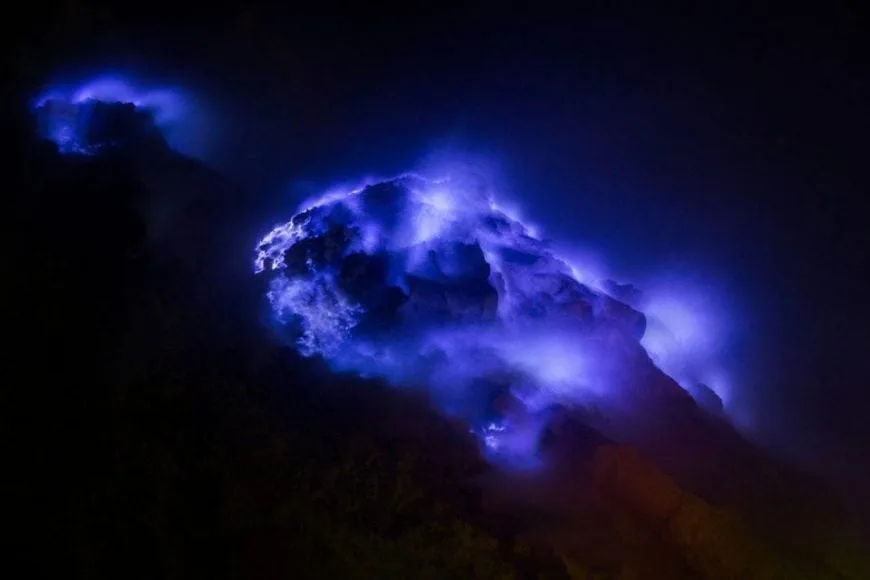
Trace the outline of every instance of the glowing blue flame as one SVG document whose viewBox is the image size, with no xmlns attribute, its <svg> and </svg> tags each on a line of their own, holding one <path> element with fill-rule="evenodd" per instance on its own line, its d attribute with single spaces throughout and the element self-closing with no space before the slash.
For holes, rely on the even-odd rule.
<svg viewBox="0 0 870 580">
<path fill-rule="evenodd" d="M 335 356 L 356 324 L 361 310 L 359 306 L 351 304 L 325 277 L 311 283 L 279 276 L 272 280 L 268 296 L 276 314 L 283 322 L 290 323 L 298 320 L 303 330 L 297 342 L 300 352 L 307 357 L 317 353 L 327 357 Z"/>
<path fill-rule="evenodd" d="M 160 128 L 168 139 L 174 125 L 184 121 L 189 114 L 187 104 L 178 88 L 145 88 L 118 77 L 106 76 L 73 86 L 54 86 L 33 101 L 33 108 L 39 112 L 42 136 L 55 142 L 62 153 L 94 154 L 96 149 L 88 142 L 87 133 L 96 103 L 117 104 L 128 104 L 149 115 L 154 124 Z"/>
<path fill-rule="evenodd" d="M 277 320 L 298 326 L 296 346 L 304 356 L 322 355 L 335 368 L 427 388 L 447 412 L 469 420 L 488 457 L 510 458 L 511 463 L 532 460 L 543 423 L 538 415 L 553 404 L 584 405 L 614 396 L 612 377 L 625 351 L 640 340 L 660 368 L 675 372 L 677 359 L 683 367 L 689 357 L 681 342 L 699 343 L 705 329 L 695 326 L 693 317 L 669 315 L 657 300 L 650 309 L 680 336 L 668 343 L 667 329 L 658 317 L 646 336 L 646 316 L 600 289 L 602 285 L 581 281 L 583 272 L 558 255 L 528 227 L 504 212 L 488 190 L 462 180 L 442 179 L 434 181 L 410 174 L 341 192 L 336 190 L 304 204 L 292 220 L 277 226 L 262 238 L 255 251 L 254 271 L 271 277 L 269 298 Z"/>
</svg>

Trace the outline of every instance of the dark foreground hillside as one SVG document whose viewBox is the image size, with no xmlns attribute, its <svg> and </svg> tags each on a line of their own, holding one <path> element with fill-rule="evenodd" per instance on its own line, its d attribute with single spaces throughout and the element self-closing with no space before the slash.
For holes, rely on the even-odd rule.
<svg viewBox="0 0 870 580">
<path fill-rule="evenodd" d="M 8 262 L 13 307 L 7 312 L 17 337 L 10 355 L 14 377 L 4 388 L 4 406 L 12 411 L 5 440 L 13 458 L 5 501 L 14 521 L 10 556 L 35 574 L 43 569 L 75 577 L 381 578 L 512 577 L 527 570 L 564 578 L 559 559 L 506 546 L 460 517 L 455 494 L 445 486 L 422 485 L 417 469 L 423 463 L 407 449 L 391 449 L 365 430 L 347 403 L 328 396 L 328 390 L 356 389 L 295 358 L 291 352 L 270 343 L 257 318 L 257 293 L 239 276 L 247 267 L 223 267 L 229 245 L 221 243 L 225 218 L 233 208 L 222 204 L 220 189 L 230 189 L 205 168 L 175 156 L 156 142 L 98 157 L 62 157 L 51 144 L 30 138 L 22 144 L 21 186 L 8 201 L 14 209 L 14 254 Z M 176 200 L 173 217 L 185 226 L 155 240 L 148 209 L 166 189 L 193 199 Z M 210 189 L 208 204 L 190 193 L 191 188 Z M 428 421 L 436 420 L 418 403 Z M 197 230 L 177 232 L 194 224 Z"/>
<path fill-rule="evenodd" d="M 7 325 L 15 336 L 6 353 L 13 376 L 3 386 L 3 407 L 11 411 L 3 439 L 9 459 L 4 482 L 11 567 L 72 577 L 211 578 L 662 578 L 867 578 L 856 541 L 843 520 L 843 535 L 804 552 L 799 538 L 770 538 L 756 520 L 737 506 L 719 505 L 683 484 L 676 471 L 650 463 L 632 448 L 615 444 L 570 417 L 553 428 L 551 452 L 559 471 L 524 477 L 496 474 L 481 461 L 466 431 L 433 413 L 422 398 L 349 378 L 329 376 L 324 369 L 273 343 L 259 319 L 259 288 L 247 273 L 248 221 L 239 195 L 216 173 L 170 152 L 158 139 L 96 157 L 64 157 L 50 144 L 24 134 L 15 190 L 7 199 L 7 249 Z"/>
</svg>

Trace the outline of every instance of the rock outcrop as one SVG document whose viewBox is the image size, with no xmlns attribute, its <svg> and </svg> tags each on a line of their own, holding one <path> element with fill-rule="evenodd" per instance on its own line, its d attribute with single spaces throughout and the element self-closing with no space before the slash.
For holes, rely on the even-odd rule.
<svg viewBox="0 0 870 580">
<path fill-rule="evenodd" d="M 478 323 L 494 320 L 498 312 L 512 319 L 556 319 L 583 327 L 605 326 L 618 328 L 639 340 L 646 326 L 643 314 L 605 293 L 586 286 L 572 277 L 568 265 L 550 252 L 545 243 L 531 237 L 522 225 L 492 207 L 491 201 L 468 192 L 455 192 L 448 183 L 427 181 L 416 177 L 404 177 L 370 186 L 343 196 L 315 203 L 266 236 L 257 249 L 257 270 L 302 281 L 327 276 L 338 292 L 351 297 L 367 309 L 385 295 L 404 296 L 404 300 L 390 300 L 399 316 L 387 317 L 410 324 L 448 322 Z M 363 312 L 359 322 L 362 328 L 370 328 Z M 378 317 L 389 314 L 379 310 Z"/>
</svg>

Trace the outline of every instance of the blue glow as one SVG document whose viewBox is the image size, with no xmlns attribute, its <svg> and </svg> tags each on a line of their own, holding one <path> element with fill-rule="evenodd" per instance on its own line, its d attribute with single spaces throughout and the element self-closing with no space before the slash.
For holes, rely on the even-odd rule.
<svg viewBox="0 0 870 580">
<path fill-rule="evenodd" d="M 620 396 L 613 380 L 627 351 L 645 348 L 654 362 L 689 390 L 705 373 L 688 370 L 694 353 L 684 345 L 701 345 L 711 326 L 678 302 L 683 297 L 660 294 L 644 302 L 653 323 L 626 297 L 637 298 L 621 286 L 591 280 L 597 274 L 557 255 L 551 246 L 495 199 L 494 192 L 478 181 L 449 177 L 426 179 L 413 173 L 387 180 L 367 180 L 362 186 L 330 191 L 301 205 L 292 220 L 274 227 L 256 246 L 253 271 L 270 279 L 268 297 L 277 320 L 293 331 L 296 347 L 304 356 L 322 356 L 334 369 L 385 378 L 395 385 L 425 388 L 446 413 L 467 420 L 489 458 L 516 466 L 535 464 L 544 411 L 554 405 L 581 406 Z"/>
<path fill-rule="evenodd" d="M 62 153 L 72 153 L 88 155 L 96 153 L 105 144 L 93 142 L 89 135 L 95 109 L 99 104 L 107 105 L 118 104 L 132 106 L 160 129 L 164 137 L 173 145 L 176 129 L 188 119 L 190 112 L 187 102 L 180 90 L 173 88 L 146 88 L 116 76 L 103 76 L 80 84 L 54 86 L 33 101 L 33 108 L 36 112 L 42 136 L 55 142 Z"/>
<path fill-rule="evenodd" d="M 641 342 L 656 365 L 695 397 L 701 405 L 706 407 L 710 390 L 719 400 L 719 404 L 727 408 L 731 397 L 730 379 L 718 360 L 724 348 L 724 339 L 727 313 L 711 299 L 711 293 L 686 282 L 665 279 L 653 283 L 640 300 L 642 307 L 648 318 L 647 331 Z"/>
<path fill-rule="evenodd" d="M 350 304 L 347 300 L 327 277 L 322 277 L 311 282 L 279 276 L 272 280 L 268 294 L 273 310 L 282 322 L 290 324 L 298 321 L 302 329 L 301 335 L 297 341 L 300 352 L 307 357 L 318 352 L 325 356 L 336 356 L 342 345 L 349 336 L 351 329 L 356 325 L 361 309 L 356 305 Z"/>
</svg>

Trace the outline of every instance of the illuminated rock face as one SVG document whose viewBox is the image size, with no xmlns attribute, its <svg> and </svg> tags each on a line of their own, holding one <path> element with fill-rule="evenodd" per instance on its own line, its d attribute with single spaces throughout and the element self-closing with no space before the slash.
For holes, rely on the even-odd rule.
<svg viewBox="0 0 870 580">
<path fill-rule="evenodd" d="M 504 428 L 513 419 L 533 440 L 541 430 L 533 415 L 552 404 L 579 402 L 606 392 L 606 366 L 612 363 L 614 339 L 637 345 L 645 330 L 645 315 L 602 291 L 577 281 L 571 267 L 523 225 L 505 214 L 484 188 L 469 182 L 429 181 L 416 176 L 404 176 L 344 194 L 332 194 L 307 205 L 287 223 L 277 226 L 257 245 L 254 270 L 268 279 L 268 296 L 273 313 L 304 356 L 322 355 L 334 368 L 383 377 L 396 384 L 421 385 L 431 390 L 448 411 L 475 423 L 487 445 L 496 449 L 507 431 L 516 439 L 516 431 Z M 505 404 L 505 396 L 523 404 Z"/>
</svg>

